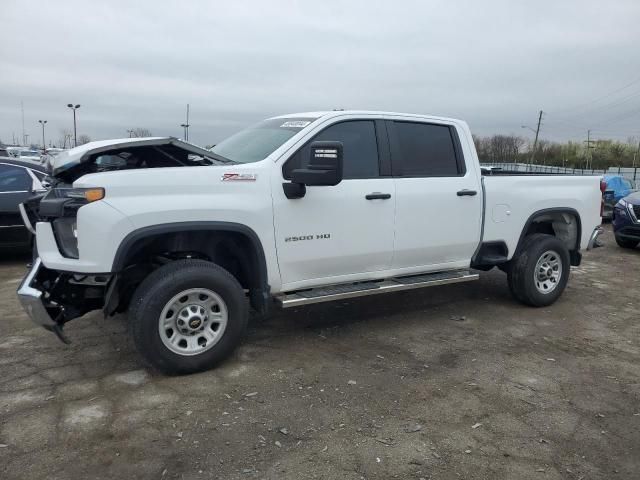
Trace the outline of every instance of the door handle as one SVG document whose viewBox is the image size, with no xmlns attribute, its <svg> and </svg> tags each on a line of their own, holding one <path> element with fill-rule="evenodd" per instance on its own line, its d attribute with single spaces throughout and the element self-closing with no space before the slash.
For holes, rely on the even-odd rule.
<svg viewBox="0 0 640 480">
<path fill-rule="evenodd" d="M 464 189 L 457 192 L 457 196 L 475 196 L 477 193 L 477 191 L 473 190 Z"/>
<path fill-rule="evenodd" d="M 368 194 L 364 197 L 368 200 L 382 199 L 384 200 L 389 199 L 391 198 L 391 194 L 386 193 L 374 192 L 369 194 Z"/>
</svg>

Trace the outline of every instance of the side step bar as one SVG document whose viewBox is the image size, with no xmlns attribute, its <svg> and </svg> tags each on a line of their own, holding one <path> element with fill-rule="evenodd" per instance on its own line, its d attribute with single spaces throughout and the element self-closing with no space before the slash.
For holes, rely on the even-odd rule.
<svg viewBox="0 0 640 480">
<path fill-rule="evenodd" d="M 276 302 L 283 308 L 288 308 L 311 304 L 377 294 L 421 288 L 433 286 L 477 280 L 480 276 L 467 270 L 455 270 L 457 271 L 441 272 L 391 278 L 378 281 L 369 281 L 350 284 L 341 284 L 280 294 L 275 296 Z"/>
</svg>

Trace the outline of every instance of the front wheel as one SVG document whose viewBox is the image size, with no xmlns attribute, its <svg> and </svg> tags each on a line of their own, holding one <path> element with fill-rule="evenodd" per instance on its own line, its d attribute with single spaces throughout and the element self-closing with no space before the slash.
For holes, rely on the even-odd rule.
<svg viewBox="0 0 640 480">
<path fill-rule="evenodd" d="M 640 242 L 636 240 L 631 240 L 622 238 L 616 235 L 615 238 L 616 242 L 619 246 L 623 248 L 634 249 Z"/>
<path fill-rule="evenodd" d="M 131 302 L 129 317 L 135 345 L 144 358 L 154 366 L 165 373 L 176 374 L 190 373 L 209 369 L 230 355 L 240 342 L 246 329 L 248 318 L 247 302 L 242 288 L 231 274 L 217 265 L 203 260 L 180 260 L 168 264 L 154 271 L 136 289 Z"/>
<path fill-rule="evenodd" d="M 564 243 L 554 236 L 545 234 L 534 234 L 526 237 L 522 245 L 512 260 L 508 273 L 508 280 L 510 289 L 515 298 L 525 304 L 536 307 L 548 306 L 556 301 L 565 289 L 568 280 L 570 268 L 570 260 L 569 253 Z"/>
</svg>

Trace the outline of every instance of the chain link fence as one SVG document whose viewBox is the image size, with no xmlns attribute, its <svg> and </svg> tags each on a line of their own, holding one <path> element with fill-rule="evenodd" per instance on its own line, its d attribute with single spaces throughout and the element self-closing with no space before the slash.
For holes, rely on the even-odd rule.
<svg viewBox="0 0 640 480">
<path fill-rule="evenodd" d="M 607 174 L 616 175 L 620 175 L 632 181 L 636 188 L 640 179 L 640 167 L 611 167 L 607 169 L 587 169 L 562 167 L 545 165 L 521 163 L 503 163 L 480 163 L 484 167 L 496 167 L 505 170 L 527 173 L 529 172 L 534 173 L 560 174 L 577 175 L 603 175 Z"/>
</svg>

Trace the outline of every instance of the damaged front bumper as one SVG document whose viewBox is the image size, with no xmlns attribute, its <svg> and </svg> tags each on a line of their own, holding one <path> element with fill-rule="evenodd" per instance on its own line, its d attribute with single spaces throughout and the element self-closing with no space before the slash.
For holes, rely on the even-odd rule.
<svg viewBox="0 0 640 480">
<path fill-rule="evenodd" d="M 49 304 L 49 310 L 45 304 L 45 292 L 33 286 L 37 276 L 43 265 L 39 256 L 34 262 L 31 269 L 20 285 L 17 292 L 19 300 L 23 308 L 31 320 L 36 324 L 54 333 L 65 344 L 71 343 L 62 331 L 62 323 L 57 323 L 64 318 L 64 309 L 53 304 Z M 50 310 L 56 311 L 55 318 L 51 316 Z"/>
<path fill-rule="evenodd" d="M 62 331 L 63 324 L 71 320 L 81 316 L 89 311 L 101 308 L 104 302 L 104 295 L 111 276 L 104 275 L 95 275 L 77 274 L 52 270 L 46 268 L 38 256 L 17 290 L 19 301 L 32 322 L 53 332 L 65 343 L 70 343 Z"/>
<path fill-rule="evenodd" d="M 41 259 L 38 257 L 34 262 L 31 269 L 21 283 L 17 291 L 18 297 L 23 308 L 31 320 L 36 324 L 51 330 L 58 325 L 48 312 L 43 299 L 44 292 L 33 286 L 36 277 L 42 265 Z"/>
</svg>

